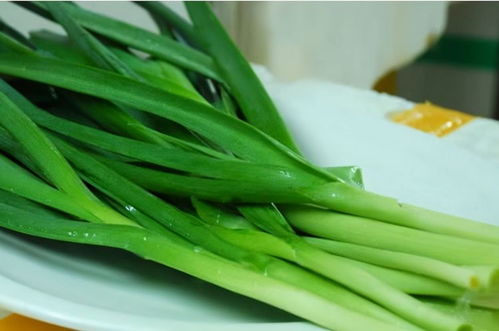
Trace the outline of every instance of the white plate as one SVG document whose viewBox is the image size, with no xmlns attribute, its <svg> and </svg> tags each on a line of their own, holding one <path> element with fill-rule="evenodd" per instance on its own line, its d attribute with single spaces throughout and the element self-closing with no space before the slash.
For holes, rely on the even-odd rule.
<svg viewBox="0 0 499 331">
<path fill-rule="evenodd" d="M 0 231 L 0 307 L 64 326 L 88 330 L 298 330 L 318 330 L 319 328 L 271 307 L 229 292 L 118 250 L 54 242 L 15 235 L 7 231 Z M 310 82 L 283 84 L 267 81 L 270 90 L 306 154 L 314 161 L 323 165 L 359 165 L 363 167 L 368 189 L 401 198 L 405 201 L 435 209 L 489 222 L 497 222 L 499 206 L 496 202 L 499 195 L 499 171 L 493 164 L 445 142 L 415 131 L 386 121 L 379 115 L 411 104 L 402 100 L 326 83 Z"/>
</svg>

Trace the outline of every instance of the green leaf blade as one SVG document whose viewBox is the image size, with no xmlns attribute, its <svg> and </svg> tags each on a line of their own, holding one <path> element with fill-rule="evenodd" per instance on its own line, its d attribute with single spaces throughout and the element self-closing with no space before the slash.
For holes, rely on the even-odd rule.
<svg viewBox="0 0 499 331">
<path fill-rule="evenodd" d="M 208 56 L 200 52 L 167 38 L 121 21 L 74 6 L 67 6 L 68 11 L 76 21 L 84 27 L 116 41 L 145 52 L 189 70 L 197 72 L 219 81 L 222 81 L 218 74 L 212 59 Z M 50 13 L 47 12 L 46 5 L 42 2 L 34 2 L 29 4 L 21 3 L 16 3 L 48 19 L 52 19 Z"/>
<path fill-rule="evenodd" d="M 94 68 L 73 64 L 58 60 L 17 54 L 0 54 L 0 72 L 53 85 L 117 102 L 124 104 L 130 107 L 149 112 L 176 122 L 212 140 L 243 158 L 269 164 L 290 164 L 307 169 L 311 169 L 307 162 L 281 144 L 244 122 L 222 113 L 207 105 L 160 90 L 151 86 L 134 81 L 122 76 Z M 322 172 L 319 172 L 321 176 L 328 176 Z"/>
<path fill-rule="evenodd" d="M 241 107 L 247 121 L 293 150 L 298 152 L 298 148 L 294 142 L 270 97 L 265 90 L 262 84 L 248 63 L 237 48 L 209 8 L 207 4 L 203 2 L 185 2 L 186 7 L 194 24 L 195 29 L 207 51 L 212 55 L 219 68 L 221 73 Z"/>
</svg>

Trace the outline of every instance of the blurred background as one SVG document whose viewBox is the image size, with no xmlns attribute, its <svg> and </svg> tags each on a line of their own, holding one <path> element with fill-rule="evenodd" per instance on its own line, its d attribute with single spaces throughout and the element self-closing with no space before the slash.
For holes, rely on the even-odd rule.
<svg viewBox="0 0 499 331">
<path fill-rule="evenodd" d="M 394 76 L 394 92 L 401 96 L 419 102 L 427 99 L 444 106 L 456 109 L 480 116 L 499 119 L 499 87 L 498 83 L 499 63 L 499 2 L 457 2 L 449 4 L 447 12 L 447 22 L 442 36 L 434 45 L 410 64 L 402 67 Z"/>
<path fill-rule="evenodd" d="M 246 54 L 253 62 L 265 64 L 279 79 L 292 80 L 307 77 L 319 78 L 357 87 L 368 88 L 400 96 L 415 102 L 430 101 L 441 106 L 484 117 L 499 118 L 498 82 L 499 44 L 499 2 L 369 2 L 299 3 L 245 2 L 220 4 L 217 8 L 221 17 Z"/>
<path fill-rule="evenodd" d="M 415 102 L 430 101 L 441 106 L 458 110 L 482 117 L 499 118 L 498 84 L 499 42 L 499 2 L 408 2 L 213 2 L 215 10 L 244 53 L 252 62 L 265 65 L 279 80 L 288 81 L 309 78 L 319 79 L 366 89 L 371 89 L 403 97 Z M 82 6 L 114 16 L 127 18 L 130 23 L 154 30 L 154 25 L 146 14 L 131 3 L 123 2 L 118 8 L 114 2 L 78 2 Z M 0 10 L 7 21 L 23 28 L 24 32 L 43 26 L 54 29 L 55 25 L 9 3 L 0 2 Z M 186 16 L 181 3 L 177 2 L 167 2 L 170 6 Z"/>
</svg>

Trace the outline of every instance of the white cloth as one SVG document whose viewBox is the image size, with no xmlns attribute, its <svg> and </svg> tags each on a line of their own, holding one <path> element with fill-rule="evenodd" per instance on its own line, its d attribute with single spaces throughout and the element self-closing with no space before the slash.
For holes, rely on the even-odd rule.
<svg viewBox="0 0 499 331">
<path fill-rule="evenodd" d="M 335 166 L 356 165 L 362 167 L 366 188 L 371 191 L 398 198 L 400 201 L 484 222 L 499 224 L 499 205 L 497 201 L 499 194 L 499 167 L 497 163 L 476 154 L 454 143 L 387 120 L 386 113 L 411 108 L 414 104 L 403 99 L 373 92 L 321 81 L 311 80 L 284 84 L 273 80 L 269 74 L 259 72 L 301 148 L 309 159 L 323 166 Z"/>
</svg>

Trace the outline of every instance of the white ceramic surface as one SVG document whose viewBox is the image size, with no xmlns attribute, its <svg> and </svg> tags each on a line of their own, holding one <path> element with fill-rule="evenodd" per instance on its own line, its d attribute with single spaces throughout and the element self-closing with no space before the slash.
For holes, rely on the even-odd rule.
<svg viewBox="0 0 499 331">
<path fill-rule="evenodd" d="M 318 330 L 319 328 L 273 308 L 239 296 L 118 250 L 52 242 L 16 235 L 0 229 L 0 307 L 54 323 L 84 330 L 241 330 Z M 499 171 L 493 164 L 449 143 L 405 127 L 387 122 L 381 114 L 410 106 L 408 101 L 331 84 L 310 81 L 291 84 L 281 84 L 267 80 L 267 85 L 306 154 L 314 161 L 323 165 L 358 165 L 363 168 L 367 189 L 399 197 L 404 201 L 485 221 L 498 223 L 499 206 L 496 202 L 499 195 Z"/>
</svg>

